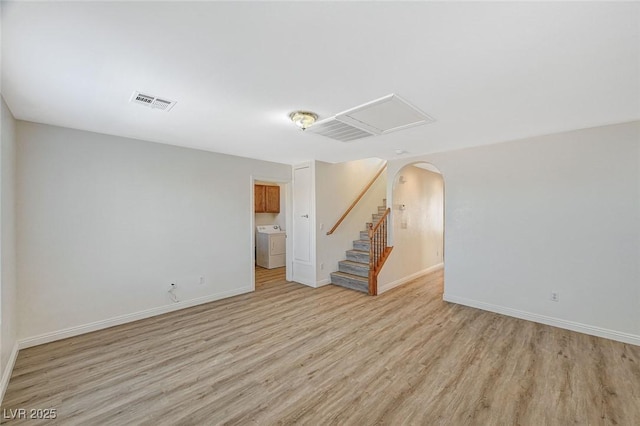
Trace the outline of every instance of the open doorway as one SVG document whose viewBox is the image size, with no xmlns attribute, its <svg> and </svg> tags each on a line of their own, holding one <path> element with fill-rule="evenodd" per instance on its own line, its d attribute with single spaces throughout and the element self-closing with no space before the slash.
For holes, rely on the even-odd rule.
<svg viewBox="0 0 640 426">
<path fill-rule="evenodd" d="M 443 274 L 444 258 L 444 178 L 439 169 L 429 163 L 418 162 L 406 165 L 399 169 L 393 179 L 391 195 L 392 203 L 392 214 L 391 237 L 394 250 L 392 257 L 395 261 L 390 267 L 388 288 L 413 280 L 421 276 L 436 273 L 442 274 L 440 281 L 444 280 Z"/>
<path fill-rule="evenodd" d="M 289 201 L 289 183 L 266 179 L 253 178 L 252 183 L 253 194 L 252 213 L 252 248 L 253 286 L 254 290 L 260 290 L 286 280 L 288 275 L 287 270 L 289 246 L 287 236 L 288 222 L 291 216 L 287 214 Z"/>
</svg>

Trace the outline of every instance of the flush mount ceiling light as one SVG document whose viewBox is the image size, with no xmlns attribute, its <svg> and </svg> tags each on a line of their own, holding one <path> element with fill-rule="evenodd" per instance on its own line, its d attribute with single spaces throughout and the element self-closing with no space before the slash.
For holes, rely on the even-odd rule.
<svg viewBox="0 0 640 426">
<path fill-rule="evenodd" d="M 305 111 L 295 111 L 291 113 L 290 112 L 289 116 L 293 123 L 297 126 L 303 130 L 312 125 L 318 118 L 317 114 L 311 112 Z"/>
</svg>

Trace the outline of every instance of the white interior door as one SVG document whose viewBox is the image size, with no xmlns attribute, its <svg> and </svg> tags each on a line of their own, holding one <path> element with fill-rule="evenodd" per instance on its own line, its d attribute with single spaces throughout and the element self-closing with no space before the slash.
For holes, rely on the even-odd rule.
<svg viewBox="0 0 640 426">
<path fill-rule="evenodd" d="M 293 188 L 293 224 L 294 228 L 293 236 L 293 240 L 294 261 L 303 262 L 307 263 L 311 262 L 311 232 L 310 221 L 311 199 L 311 171 L 309 166 L 294 169 Z"/>
</svg>

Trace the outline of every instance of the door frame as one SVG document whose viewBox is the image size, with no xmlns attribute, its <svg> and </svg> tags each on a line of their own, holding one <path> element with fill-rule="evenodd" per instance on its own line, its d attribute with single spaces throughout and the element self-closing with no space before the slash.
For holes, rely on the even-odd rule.
<svg viewBox="0 0 640 426">
<path fill-rule="evenodd" d="M 293 247 L 291 235 L 292 221 L 292 184 L 291 179 L 284 179 L 258 175 L 250 175 L 250 224 L 249 259 L 250 269 L 251 291 L 255 291 L 255 235 L 256 231 L 255 218 L 255 199 L 254 186 L 256 181 L 280 184 L 284 186 L 284 191 L 281 192 L 281 198 L 284 194 L 285 200 L 285 222 L 286 242 L 285 265 L 285 277 L 287 281 L 292 281 L 291 259 Z"/>
</svg>

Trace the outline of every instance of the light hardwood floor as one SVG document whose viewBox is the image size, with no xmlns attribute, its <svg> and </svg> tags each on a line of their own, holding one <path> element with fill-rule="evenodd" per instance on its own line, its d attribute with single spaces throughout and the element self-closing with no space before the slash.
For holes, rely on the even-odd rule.
<svg viewBox="0 0 640 426">
<path fill-rule="evenodd" d="M 442 301 L 442 272 L 437 272 L 377 297 L 329 285 L 315 289 L 271 277 L 255 292 L 21 351 L 2 408 L 57 408 L 59 418 L 42 424 L 87 425 L 110 424 L 116 425 L 301 424 L 353 424 L 544 425 L 593 424 L 640 425 L 640 347 L 615 342 L 448 303 Z"/>
<path fill-rule="evenodd" d="M 285 277 L 286 271 L 285 267 L 270 269 L 263 268 L 256 265 L 255 270 L 255 282 L 256 290 L 259 290 L 267 288 L 271 286 L 276 285 L 285 281 Z"/>
</svg>

